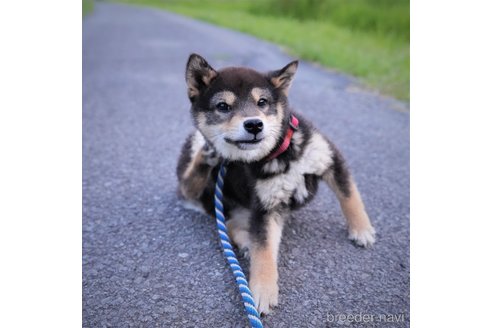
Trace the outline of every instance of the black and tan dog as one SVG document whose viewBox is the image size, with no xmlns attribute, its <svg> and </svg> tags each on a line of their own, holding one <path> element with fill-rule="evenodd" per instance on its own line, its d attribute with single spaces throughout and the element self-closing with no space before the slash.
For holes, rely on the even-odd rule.
<svg viewBox="0 0 492 328">
<path fill-rule="evenodd" d="M 315 196 L 319 179 L 325 181 L 336 194 L 348 224 L 348 237 L 360 246 L 369 246 L 375 242 L 375 232 L 371 224 L 356 186 L 348 171 L 342 156 L 335 146 L 323 136 L 305 119 L 293 111 L 288 104 L 287 94 L 298 65 L 297 60 L 279 70 L 263 74 L 248 68 L 232 67 L 216 71 L 200 55 L 192 54 L 187 63 L 186 74 L 191 110 L 196 132 L 189 136 L 182 150 L 177 169 L 180 193 L 186 199 L 211 215 L 214 213 L 214 185 L 219 162 L 226 159 L 229 163 L 224 188 L 224 205 L 228 228 L 232 239 L 239 248 L 248 250 L 250 257 L 250 286 L 260 313 L 268 313 L 278 302 L 278 284 L 277 258 L 284 222 L 292 210 L 301 207 Z"/>
</svg>

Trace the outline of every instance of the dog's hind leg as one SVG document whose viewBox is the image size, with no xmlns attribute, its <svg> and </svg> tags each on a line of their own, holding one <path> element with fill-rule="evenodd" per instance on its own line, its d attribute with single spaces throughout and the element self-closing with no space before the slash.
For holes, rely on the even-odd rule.
<svg viewBox="0 0 492 328">
<path fill-rule="evenodd" d="M 347 221 L 349 230 L 349 239 L 353 241 L 360 246 L 367 247 L 371 245 L 375 242 L 375 231 L 365 210 L 364 205 L 356 185 L 353 180 L 346 166 L 344 159 L 338 150 L 332 145 L 333 154 L 332 155 L 332 163 L 323 175 L 323 179 L 335 193 L 340 203 L 342 211 Z"/>
<path fill-rule="evenodd" d="M 199 202 L 200 198 L 208 184 L 211 178 L 212 169 L 218 164 L 219 160 L 214 150 L 208 146 L 200 132 L 196 131 L 195 133 L 189 136 L 182 149 L 182 152 L 178 163 L 177 172 L 179 183 L 179 191 L 182 196 L 193 203 Z"/>
</svg>

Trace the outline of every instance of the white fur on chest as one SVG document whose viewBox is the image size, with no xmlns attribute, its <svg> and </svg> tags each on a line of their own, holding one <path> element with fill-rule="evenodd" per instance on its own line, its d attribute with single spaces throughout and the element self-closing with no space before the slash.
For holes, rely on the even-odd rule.
<svg viewBox="0 0 492 328">
<path fill-rule="evenodd" d="M 304 174 L 313 174 L 321 176 L 332 163 L 332 152 L 328 143 L 319 133 L 315 132 L 311 137 L 304 151 L 303 156 L 299 159 L 290 163 L 290 167 L 287 172 L 267 179 L 257 181 L 255 188 L 258 196 L 263 205 L 267 208 L 273 208 L 285 202 L 287 205 L 292 196 L 301 204 L 309 195 L 308 191 L 306 188 Z"/>
</svg>

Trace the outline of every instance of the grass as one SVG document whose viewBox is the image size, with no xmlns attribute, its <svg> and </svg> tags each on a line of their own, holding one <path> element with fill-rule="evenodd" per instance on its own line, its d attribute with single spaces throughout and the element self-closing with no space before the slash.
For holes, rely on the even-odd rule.
<svg viewBox="0 0 492 328">
<path fill-rule="evenodd" d="M 236 0 L 118 0 L 119 2 L 163 8 L 174 12 L 244 32 L 286 47 L 290 53 L 303 59 L 319 63 L 329 68 L 354 75 L 359 78 L 371 88 L 405 101 L 409 100 L 410 61 L 409 46 L 409 9 L 408 0 L 333 0 L 329 1 L 315 0 L 268 0 L 264 1 Z"/>
<path fill-rule="evenodd" d="M 94 0 L 82 0 L 82 15 L 83 17 L 89 14 L 93 11 L 94 5 Z"/>
<path fill-rule="evenodd" d="M 251 2 L 251 13 L 270 13 L 276 16 L 293 18 L 303 21 L 313 20 L 322 21 L 330 21 L 340 26 L 359 31 L 363 31 L 384 36 L 389 36 L 408 41 L 410 37 L 410 31 L 409 0 L 269 0 Z"/>
</svg>

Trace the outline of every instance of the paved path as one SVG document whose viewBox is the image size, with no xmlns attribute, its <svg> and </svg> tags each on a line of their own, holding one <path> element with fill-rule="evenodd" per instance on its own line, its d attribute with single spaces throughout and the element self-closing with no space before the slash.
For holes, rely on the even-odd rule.
<svg viewBox="0 0 492 328">
<path fill-rule="evenodd" d="M 177 202 L 175 168 L 180 147 L 191 127 L 184 78 L 184 67 L 189 54 L 195 51 L 205 56 L 213 66 L 246 65 L 262 70 L 280 68 L 291 59 L 277 47 L 248 36 L 157 10 L 102 3 L 96 5 L 94 13 L 85 18 L 83 26 L 83 327 L 244 327 L 246 323 L 236 286 L 220 251 L 213 220 L 184 208 Z M 330 321 L 329 314 L 375 314 L 374 322 L 362 327 L 409 327 L 409 114 L 394 109 L 405 105 L 362 91 L 350 78 L 301 62 L 291 93 L 291 103 L 334 141 L 344 153 L 352 169 L 378 233 L 378 241 L 373 249 L 366 250 L 355 247 L 347 240 L 345 223 L 333 195 L 324 186 L 311 205 L 296 213 L 288 225 L 282 245 L 279 267 L 280 279 L 280 307 L 264 320 L 266 327 L 343 327 Z M 406 315 L 404 324 L 383 324 L 377 321 L 379 314 L 402 314 Z"/>
</svg>

